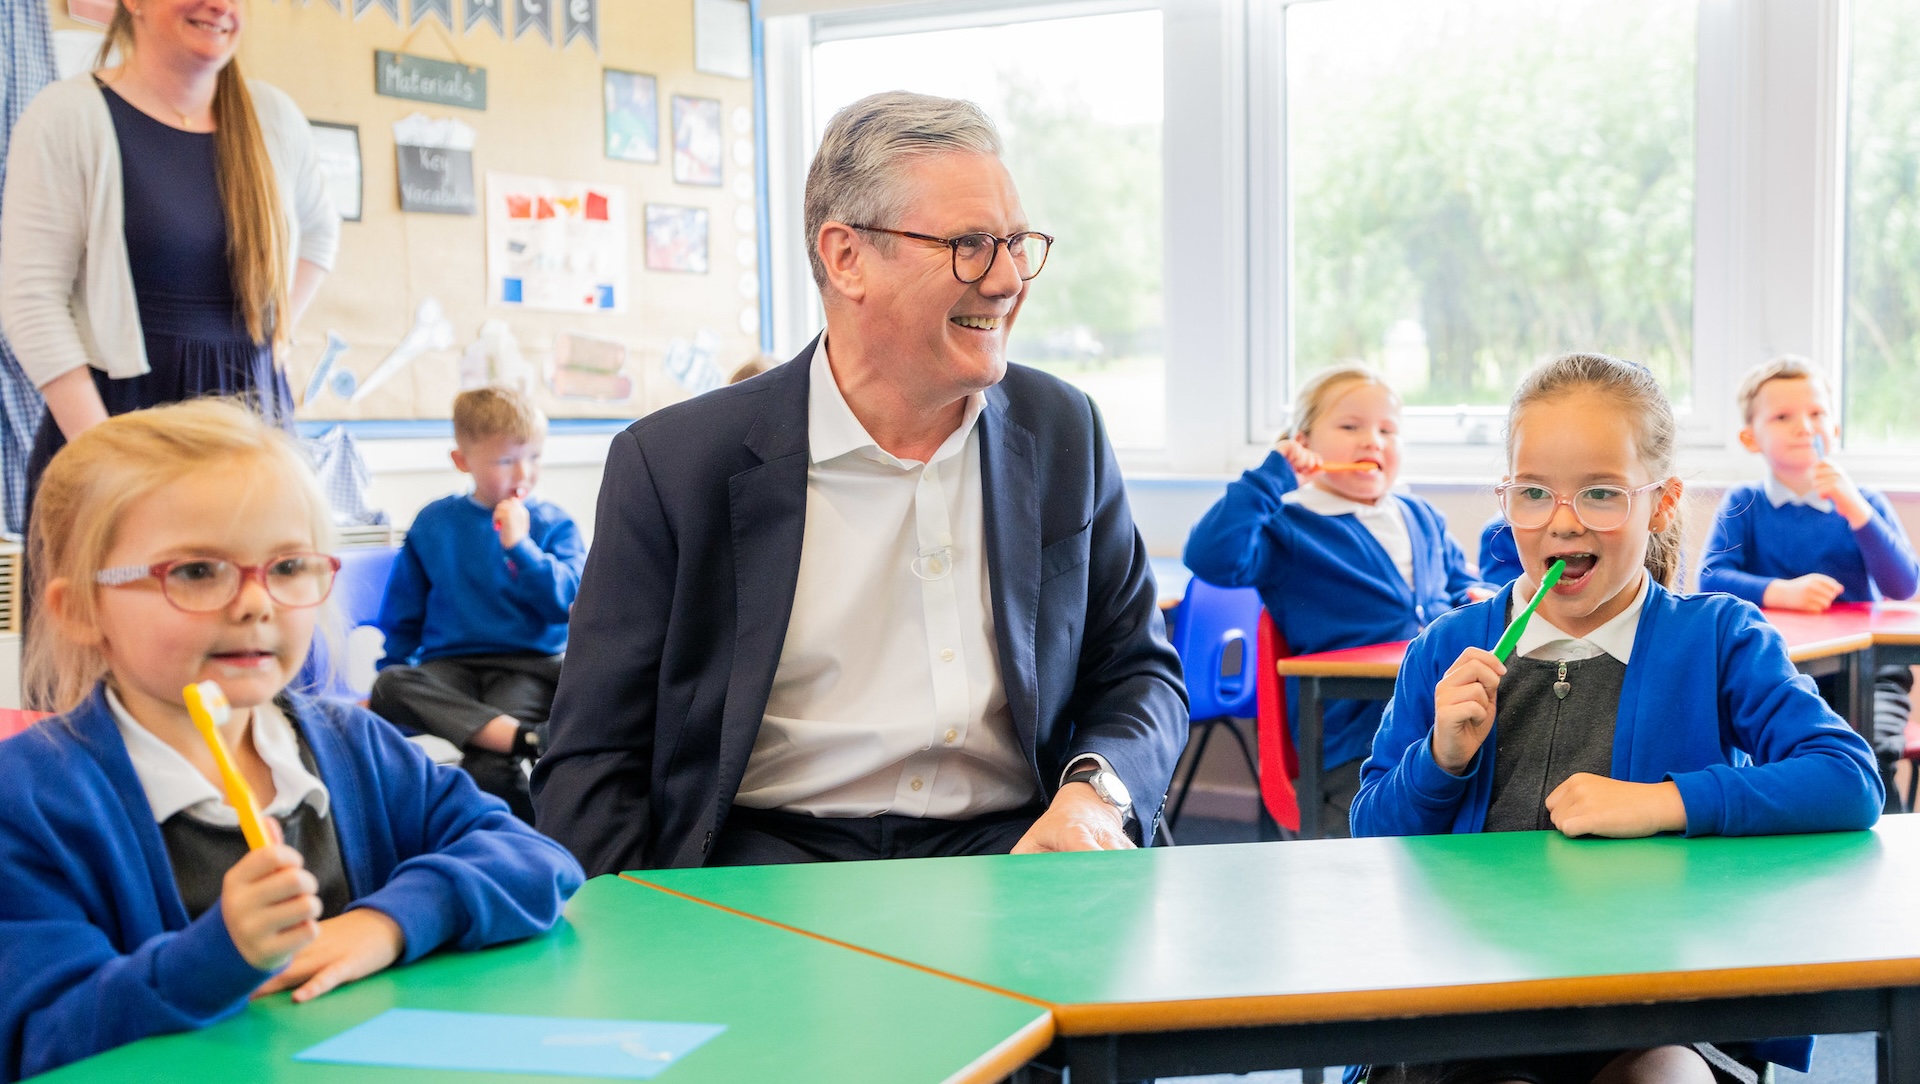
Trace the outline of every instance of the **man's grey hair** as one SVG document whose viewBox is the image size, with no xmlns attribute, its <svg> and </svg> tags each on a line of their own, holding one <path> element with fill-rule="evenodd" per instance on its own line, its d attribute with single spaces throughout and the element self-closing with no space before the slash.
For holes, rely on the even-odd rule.
<svg viewBox="0 0 1920 1084">
<path fill-rule="evenodd" d="M 1001 139 L 991 119 L 974 103 L 902 91 L 873 94 L 841 109 L 830 120 L 808 174 L 803 204 L 808 258 L 817 287 L 827 289 L 826 271 L 817 247 L 820 230 L 828 222 L 895 228 L 907 202 L 902 182 L 908 167 L 919 157 L 947 153 L 1001 155 Z M 870 238 L 880 246 L 892 242 L 890 235 L 880 234 Z"/>
</svg>

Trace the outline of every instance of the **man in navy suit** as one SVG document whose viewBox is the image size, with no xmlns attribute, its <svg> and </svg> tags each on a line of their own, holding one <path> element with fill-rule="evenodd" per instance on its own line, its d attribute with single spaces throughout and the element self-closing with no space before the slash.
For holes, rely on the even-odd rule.
<svg viewBox="0 0 1920 1084">
<path fill-rule="evenodd" d="M 1179 662 L 1167 642 L 1149 567 L 1100 418 L 1084 394 L 1048 375 L 1006 363 L 1007 334 L 1053 242 L 1027 223 L 990 120 L 970 103 L 895 92 L 861 100 L 834 117 L 806 181 L 805 220 L 828 330 L 796 358 L 763 375 L 648 415 L 613 440 L 552 719 L 552 740 L 532 779 L 539 828 L 570 847 L 592 874 L 635 868 L 1131 847 L 1150 838 L 1188 726 Z"/>
</svg>

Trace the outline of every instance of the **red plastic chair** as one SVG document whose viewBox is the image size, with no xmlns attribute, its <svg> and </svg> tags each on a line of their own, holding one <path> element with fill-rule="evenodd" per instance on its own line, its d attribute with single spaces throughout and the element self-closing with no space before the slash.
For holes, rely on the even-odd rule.
<svg viewBox="0 0 1920 1084">
<path fill-rule="evenodd" d="M 47 717 L 50 713 L 20 709 L 10 709 L 0 708 L 0 741 L 11 737 L 23 731 L 40 719 Z"/>
<path fill-rule="evenodd" d="M 1292 654 L 1271 614 L 1263 610 L 1259 624 L 1258 641 L 1256 739 L 1259 759 L 1259 783 L 1262 801 L 1273 820 L 1287 830 L 1297 833 L 1300 827 L 1300 812 L 1295 782 L 1299 773 L 1298 757 L 1287 722 L 1288 709 L 1285 684 L 1276 671 L 1277 661 Z"/>
</svg>

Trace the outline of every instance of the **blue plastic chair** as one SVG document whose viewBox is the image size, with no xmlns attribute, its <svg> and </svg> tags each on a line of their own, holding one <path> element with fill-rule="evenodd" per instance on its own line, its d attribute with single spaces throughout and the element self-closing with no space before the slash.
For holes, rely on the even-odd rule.
<svg viewBox="0 0 1920 1084">
<path fill-rule="evenodd" d="M 357 630 L 376 625 L 388 580 L 400 549 L 393 547 L 350 547 L 337 552 L 342 566 L 335 579 L 332 600 L 341 616 L 351 658 L 354 635 Z M 359 701 L 367 696 L 371 688 L 358 688 L 349 672 L 350 657 L 329 669 L 328 649 L 324 638 L 316 638 L 303 674 L 304 686 L 315 690 L 316 695 Z"/>
<path fill-rule="evenodd" d="M 1209 741 L 1222 723 L 1238 745 L 1256 784 L 1259 778 L 1256 759 L 1234 719 L 1253 719 L 1257 713 L 1257 635 L 1263 603 L 1254 587 L 1223 588 L 1194 577 L 1188 582 L 1186 594 L 1173 615 L 1173 645 L 1182 661 L 1190 702 L 1191 729 L 1199 734 L 1184 780 L 1176 784 L 1166 820 L 1170 826 L 1176 825 Z"/>
</svg>

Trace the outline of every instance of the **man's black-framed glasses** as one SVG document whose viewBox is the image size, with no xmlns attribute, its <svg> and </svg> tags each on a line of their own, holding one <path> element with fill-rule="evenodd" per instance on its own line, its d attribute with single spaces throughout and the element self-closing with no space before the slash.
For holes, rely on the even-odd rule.
<svg viewBox="0 0 1920 1084">
<path fill-rule="evenodd" d="M 956 279 L 965 284 L 978 283 L 989 273 L 1003 245 L 1009 253 L 1018 277 L 1023 281 L 1031 281 L 1043 269 L 1054 237 L 1034 231 L 1023 231 L 1004 238 L 985 232 L 971 233 L 952 238 L 942 238 L 914 232 L 865 225 L 847 224 L 853 229 L 887 234 L 947 246 L 952 252 L 952 269 Z"/>
</svg>

